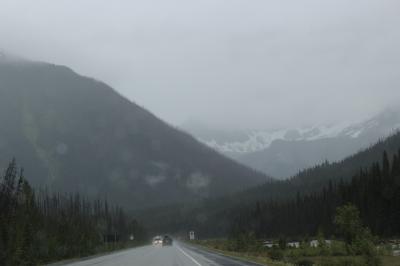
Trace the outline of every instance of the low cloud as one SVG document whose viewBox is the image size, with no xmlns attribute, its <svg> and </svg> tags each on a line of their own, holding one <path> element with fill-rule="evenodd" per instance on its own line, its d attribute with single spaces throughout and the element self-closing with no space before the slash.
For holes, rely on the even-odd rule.
<svg viewBox="0 0 400 266">
<path fill-rule="evenodd" d="M 187 180 L 186 185 L 189 189 L 194 190 L 200 190 L 207 187 L 210 183 L 210 177 L 199 172 L 195 172 L 191 174 Z"/>
<path fill-rule="evenodd" d="M 144 178 L 144 179 L 146 183 L 152 187 L 153 187 L 159 184 L 165 180 L 166 180 L 166 176 L 162 175 L 149 175 Z"/>
<path fill-rule="evenodd" d="M 256 0 L 209 0 L 195 1 L 185 0 L 123 1 L 89 0 L 85 1 L 53 0 L 3 0 L 0 9 L 0 47 L 14 54 L 58 64 L 68 65 L 78 72 L 105 81 L 125 96 L 150 110 L 171 124 L 180 125 L 188 118 L 194 118 L 212 125 L 239 128 L 264 128 L 334 122 L 347 119 L 354 120 L 364 119 L 390 105 L 400 102 L 400 83 L 398 72 L 400 65 L 400 15 L 400 1 L 396 0 L 279 0 L 274 1 Z M 125 138 L 127 133 L 116 130 L 116 138 Z"/>
</svg>

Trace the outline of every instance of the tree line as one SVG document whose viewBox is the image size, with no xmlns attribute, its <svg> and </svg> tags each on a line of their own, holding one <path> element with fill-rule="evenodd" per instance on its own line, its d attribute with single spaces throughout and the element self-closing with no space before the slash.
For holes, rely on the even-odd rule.
<svg viewBox="0 0 400 266">
<path fill-rule="evenodd" d="M 135 220 L 126 215 L 123 209 L 117 206 L 112 206 L 105 200 L 90 200 L 78 193 L 72 194 L 61 194 L 51 193 L 46 190 L 35 191 L 24 177 L 23 170 L 18 168 L 15 159 L 8 166 L 4 174 L 0 179 L 0 260 L 3 265 L 36 265 L 45 262 L 83 256 L 124 246 L 138 244 L 146 239 L 145 229 Z"/>
<path fill-rule="evenodd" d="M 361 169 L 349 182 L 341 180 L 336 182 L 330 181 L 320 192 L 316 192 L 305 195 L 299 193 L 295 199 L 256 201 L 252 207 L 240 210 L 233 221 L 231 228 L 231 235 L 235 236 L 252 232 L 258 238 L 270 238 L 284 236 L 295 238 L 317 235 L 317 232 L 324 232 L 325 236 L 329 237 L 335 234 L 334 217 L 337 207 L 350 203 L 356 206 L 360 211 L 360 216 L 364 225 L 371 229 L 372 233 L 384 237 L 400 236 L 400 228 L 397 223 L 400 219 L 400 149 L 390 160 L 384 151 L 381 163 L 376 162 L 366 169 Z"/>
<path fill-rule="evenodd" d="M 145 210 L 135 213 L 154 232 L 169 232 L 187 237 L 187 231 L 194 230 L 199 239 L 228 237 L 228 235 L 235 236 L 245 233 L 252 233 L 258 238 L 277 238 L 284 236 L 295 239 L 303 239 L 309 236 L 316 236 L 319 231 L 324 233 L 325 237 L 329 238 L 334 235 L 339 235 L 333 223 L 336 208 L 351 202 L 360 210 L 362 222 L 372 230 L 374 234 L 383 237 L 391 237 L 400 236 L 400 228 L 396 225 L 400 219 L 399 175 L 400 153 L 400 131 L 385 140 L 381 141 L 367 149 L 340 162 L 334 163 L 325 162 L 312 168 L 303 170 L 299 175 L 289 180 L 272 182 L 240 193 L 194 202 L 189 202 Z"/>
<path fill-rule="evenodd" d="M 329 185 L 330 180 L 334 183 L 351 181 L 352 177 L 358 172 L 360 168 L 368 168 L 381 158 L 384 151 L 391 157 L 398 152 L 398 147 L 400 147 L 400 131 L 396 131 L 390 136 L 381 140 L 367 148 L 340 161 L 334 162 L 325 161 L 312 167 L 304 169 L 294 176 L 286 180 L 278 181 L 272 181 L 245 191 L 241 194 L 236 195 L 240 202 L 246 201 L 250 202 L 274 200 L 282 200 L 295 199 L 298 191 L 300 195 L 303 195 L 318 192 Z"/>
</svg>

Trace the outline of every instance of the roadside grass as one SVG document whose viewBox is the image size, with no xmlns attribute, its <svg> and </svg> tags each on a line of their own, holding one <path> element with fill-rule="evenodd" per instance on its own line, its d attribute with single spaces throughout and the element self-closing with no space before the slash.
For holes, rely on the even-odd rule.
<svg viewBox="0 0 400 266">
<path fill-rule="evenodd" d="M 254 248 L 254 247 L 244 251 L 237 251 L 229 250 L 230 248 L 228 241 L 220 239 L 218 240 L 209 240 L 189 242 L 192 244 L 198 245 L 211 251 L 232 257 L 258 263 L 262 265 L 275 266 L 311 265 L 322 266 L 362 266 L 367 265 L 364 257 L 360 256 L 350 256 L 346 255 L 340 250 L 336 250 L 334 254 L 319 254 L 318 249 L 316 248 L 310 248 L 288 249 L 282 251 L 275 249 L 266 249 L 261 247 Z M 379 257 L 383 266 L 400 266 L 400 256 L 390 256 L 386 254 Z M 281 254 L 280 258 L 275 260 L 271 259 L 271 254 L 276 251 Z"/>
<path fill-rule="evenodd" d="M 239 252 L 225 251 L 209 249 L 214 251 L 231 257 L 245 260 L 258 263 L 262 265 L 275 266 L 287 266 L 291 265 L 291 264 L 283 262 L 284 261 L 276 261 L 272 260 L 266 256 L 264 256 L 261 254 L 255 254 L 244 252 Z"/>
<path fill-rule="evenodd" d="M 382 262 L 383 266 L 400 266 L 400 256 L 382 256 Z"/>
</svg>

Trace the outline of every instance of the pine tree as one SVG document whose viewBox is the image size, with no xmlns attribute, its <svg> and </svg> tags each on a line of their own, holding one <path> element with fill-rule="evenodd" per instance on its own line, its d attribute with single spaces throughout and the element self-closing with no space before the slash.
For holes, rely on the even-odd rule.
<svg viewBox="0 0 400 266">
<path fill-rule="evenodd" d="M 70 195 L 51 194 L 45 189 L 36 194 L 24 177 L 22 169 L 19 174 L 15 159 L 9 165 L 0 181 L 0 259 L 1 265 L 9 266 L 20 265 L 36 265 L 39 261 L 43 262 L 93 254 L 103 244 L 101 236 L 109 230 L 123 236 L 127 235 L 128 229 L 136 234 L 136 240 L 142 241 L 145 236 L 143 227 L 136 223 L 129 224 L 129 218 L 120 207 L 114 206 L 109 207 L 107 202 L 96 201 L 92 202 L 78 194 Z M 120 247 L 126 239 L 120 238 Z M 101 226 L 102 221 L 107 222 Z"/>
<path fill-rule="evenodd" d="M 382 165 L 382 175 L 385 179 L 386 178 L 389 176 L 390 170 L 390 165 L 387 152 L 385 150 L 383 154 Z"/>
</svg>

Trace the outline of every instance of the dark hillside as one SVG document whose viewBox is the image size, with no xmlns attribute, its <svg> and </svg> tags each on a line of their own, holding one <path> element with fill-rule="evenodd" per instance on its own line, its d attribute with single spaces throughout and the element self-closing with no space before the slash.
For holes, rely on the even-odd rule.
<svg viewBox="0 0 400 266">
<path fill-rule="evenodd" d="M 375 162 L 382 162 L 382 155 L 385 151 L 388 158 L 393 158 L 392 167 L 399 166 L 400 132 L 340 162 L 332 164 L 327 163 L 305 170 L 288 181 L 273 181 L 245 191 L 211 199 L 188 205 L 178 205 L 134 213 L 139 217 L 155 231 L 182 230 L 194 230 L 204 237 L 219 237 L 228 235 L 231 222 L 240 223 L 241 215 L 247 217 L 242 227 L 256 232 L 266 236 L 275 232 L 297 234 L 302 234 L 308 230 L 313 233 L 320 223 L 326 226 L 326 230 L 332 230 L 331 216 L 338 204 L 348 201 L 356 203 L 367 213 L 369 206 L 373 206 L 374 197 L 380 200 L 380 207 L 385 205 L 384 193 L 389 186 L 385 183 L 377 187 L 376 195 L 369 195 L 368 186 L 380 175 L 375 175 L 371 168 L 384 167 Z M 255 208 L 261 203 L 266 212 L 265 217 L 261 215 L 256 219 L 253 216 Z M 293 225 L 291 218 L 295 214 L 302 219 L 301 228 Z M 327 203 L 324 197 L 329 190 L 331 194 L 335 190 L 335 201 Z M 300 205 L 296 205 L 300 198 L 307 212 L 308 217 L 313 217 L 313 222 L 303 215 Z M 382 231 L 382 226 L 378 228 L 371 227 L 379 234 L 388 234 Z M 315 212 L 315 210 L 331 211 L 325 216 Z M 370 216 L 368 222 L 374 221 Z M 356 191 L 356 187 L 360 187 L 360 191 Z M 166 221 L 162 223 L 157 223 L 160 220 Z M 346 196 L 339 194 L 346 192 Z M 261 228 L 254 228 L 257 224 Z M 260 217 L 265 220 L 256 220 Z M 290 232 L 286 228 L 292 228 Z M 313 216 L 317 214 L 318 219 Z M 398 180 L 398 171 L 396 176 Z"/>
<path fill-rule="evenodd" d="M 377 161 L 379 161 L 384 151 L 388 153 L 389 156 L 396 154 L 400 145 L 400 131 L 383 140 L 339 162 L 332 163 L 326 162 L 311 168 L 306 169 L 302 171 L 288 180 L 272 182 L 250 189 L 242 194 L 241 195 L 248 199 L 276 199 L 291 198 L 295 197 L 297 193 L 304 194 L 318 191 L 328 184 L 331 181 L 340 181 L 338 180 L 349 181 L 356 174 L 358 174 L 361 169 L 365 169 Z"/>
<path fill-rule="evenodd" d="M 221 195 L 265 182 L 266 176 L 244 167 L 206 147 L 187 134 L 179 131 L 168 125 L 149 112 L 124 98 L 104 83 L 77 74 L 65 67 L 48 64 L 19 61 L 15 62 L 0 62 L 0 161 L 3 165 L 15 156 L 30 174 L 30 181 L 34 186 L 45 185 L 55 190 L 70 191 L 78 191 L 92 197 L 103 196 L 114 202 L 129 208 L 143 207 Z"/>
</svg>

